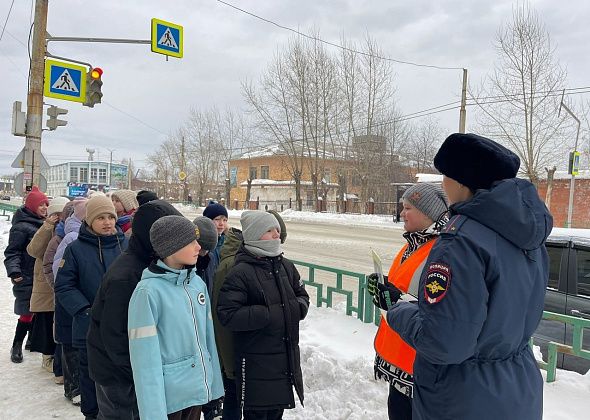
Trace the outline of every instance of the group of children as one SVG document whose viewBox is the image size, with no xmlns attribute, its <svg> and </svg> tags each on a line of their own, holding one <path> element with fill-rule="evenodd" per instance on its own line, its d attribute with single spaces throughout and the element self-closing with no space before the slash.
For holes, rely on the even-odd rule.
<svg viewBox="0 0 590 420">
<path fill-rule="evenodd" d="M 12 362 L 22 362 L 22 344 L 30 326 L 31 350 L 41 352 L 46 369 L 51 364 L 58 383 L 63 383 L 65 396 L 80 406 L 85 418 L 112 419 L 199 419 L 203 413 L 205 419 L 281 419 L 284 410 L 295 407 L 293 387 L 303 403 L 303 383 L 299 359 L 299 323 L 307 314 L 309 299 L 295 266 L 282 256 L 281 244 L 287 235 L 284 223 L 278 214 L 261 211 L 245 211 L 241 218 L 242 231 L 227 226 L 228 212 L 222 205 L 211 202 L 193 223 L 180 214 L 177 209 L 151 192 L 116 191 L 109 197 L 102 194 L 71 201 L 60 197 L 50 201 L 34 187 L 14 217 L 5 259 L 8 276 L 12 279 L 16 314 L 20 315 L 11 352 Z M 52 298 L 44 307 L 36 304 L 37 296 Z"/>
</svg>

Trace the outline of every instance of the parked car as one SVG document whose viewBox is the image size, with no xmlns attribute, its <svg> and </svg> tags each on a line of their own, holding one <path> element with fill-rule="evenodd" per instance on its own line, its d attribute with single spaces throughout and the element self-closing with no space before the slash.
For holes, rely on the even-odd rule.
<svg viewBox="0 0 590 420">
<path fill-rule="evenodd" d="M 10 201 L 11 199 L 12 198 L 8 195 L 4 195 L 0 197 L 1 200 L 5 200 Z"/>
<path fill-rule="evenodd" d="M 590 229 L 566 229 L 554 228 L 546 243 L 550 261 L 550 270 L 549 281 L 545 301 L 545 310 L 547 311 L 590 319 Z M 547 360 L 547 342 L 553 341 L 572 345 L 573 328 L 557 321 L 542 320 L 534 336 L 535 344 L 540 345 L 545 360 Z M 587 372 L 590 368 L 590 361 L 579 357 L 558 353 L 558 367 L 583 373 Z M 590 328 L 585 333 L 582 347 L 590 351 Z"/>
</svg>

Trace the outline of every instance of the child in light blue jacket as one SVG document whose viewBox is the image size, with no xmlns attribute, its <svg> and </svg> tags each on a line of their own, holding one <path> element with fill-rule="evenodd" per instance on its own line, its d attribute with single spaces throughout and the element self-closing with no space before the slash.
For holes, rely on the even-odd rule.
<svg viewBox="0 0 590 420">
<path fill-rule="evenodd" d="M 128 328 L 130 356 L 140 416 L 142 420 L 160 419 L 199 419 L 202 405 L 223 395 L 223 385 L 214 335 L 210 302 L 205 284 L 196 274 L 194 268 L 200 249 L 197 240 L 200 236 L 199 228 L 182 216 L 165 216 L 155 222 L 150 230 L 150 240 L 159 259 L 145 270 L 131 298 L 128 313 Z"/>
</svg>

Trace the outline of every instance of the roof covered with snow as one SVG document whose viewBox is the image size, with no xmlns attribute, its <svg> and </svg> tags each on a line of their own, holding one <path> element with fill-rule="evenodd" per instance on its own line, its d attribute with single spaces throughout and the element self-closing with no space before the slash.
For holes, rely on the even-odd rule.
<svg viewBox="0 0 590 420">
<path fill-rule="evenodd" d="M 587 246 L 590 246 L 590 229 L 561 228 L 553 228 L 553 229 L 548 239 L 549 242 L 567 242 L 572 241 L 575 243 Z"/>
</svg>

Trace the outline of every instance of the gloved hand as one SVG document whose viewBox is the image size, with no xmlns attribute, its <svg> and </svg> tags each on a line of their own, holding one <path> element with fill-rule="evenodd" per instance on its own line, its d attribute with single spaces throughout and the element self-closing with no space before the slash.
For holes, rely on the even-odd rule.
<svg viewBox="0 0 590 420">
<path fill-rule="evenodd" d="M 381 309 L 388 310 L 398 301 L 402 293 L 399 289 L 390 283 L 386 282 L 388 277 L 384 276 L 385 283 L 383 284 L 378 282 L 378 275 L 374 273 L 368 276 L 368 284 L 367 288 L 370 294 L 372 295 L 374 304 Z"/>
<path fill-rule="evenodd" d="M 367 289 L 369 293 L 372 297 L 378 292 L 377 285 L 379 282 L 379 277 L 378 273 L 371 273 L 371 274 L 367 276 Z M 388 280 L 387 276 L 384 275 L 383 277 L 385 282 L 389 281 Z"/>
</svg>

